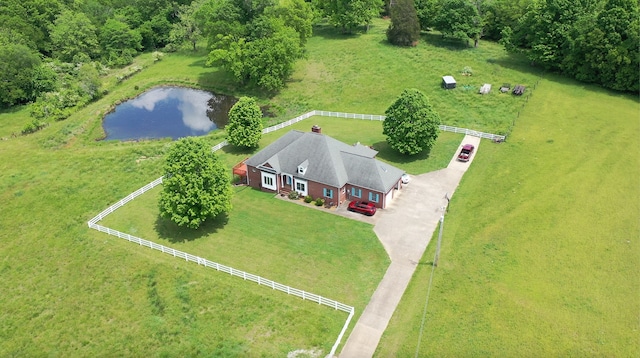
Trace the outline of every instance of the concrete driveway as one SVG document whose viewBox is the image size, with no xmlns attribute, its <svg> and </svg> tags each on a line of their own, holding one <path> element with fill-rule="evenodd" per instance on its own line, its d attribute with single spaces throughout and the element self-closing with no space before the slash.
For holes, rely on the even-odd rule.
<svg viewBox="0 0 640 358">
<path fill-rule="evenodd" d="M 475 152 L 468 163 L 456 161 L 457 155 L 463 144 L 474 144 L 477 152 L 480 142 L 480 138 L 466 135 L 452 158 L 447 168 L 440 170 L 412 177 L 409 185 L 405 186 L 389 207 L 376 213 L 370 222 L 375 225 L 374 230 L 389 256 L 392 262 L 355 326 L 339 356 L 341 358 L 351 358 L 372 357 L 381 337 L 391 318 L 435 230 L 447 204 L 446 195 L 450 198 L 453 194 L 465 172 L 475 158 Z M 348 214 L 361 215 L 344 211 Z"/>
</svg>

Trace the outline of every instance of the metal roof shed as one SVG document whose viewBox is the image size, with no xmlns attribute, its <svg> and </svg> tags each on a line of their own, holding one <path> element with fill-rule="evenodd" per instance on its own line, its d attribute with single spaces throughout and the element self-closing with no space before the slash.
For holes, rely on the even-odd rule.
<svg viewBox="0 0 640 358">
<path fill-rule="evenodd" d="M 451 76 L 443 76 L 442 79 L 442 87 L 445 89 L 452 89 L 456 87 L 456 83 L 455 79 Z"/>
</svg>

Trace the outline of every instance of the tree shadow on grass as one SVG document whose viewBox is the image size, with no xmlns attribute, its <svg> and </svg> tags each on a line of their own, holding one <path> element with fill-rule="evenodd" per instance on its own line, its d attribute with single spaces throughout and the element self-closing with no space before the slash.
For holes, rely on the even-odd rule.
<svg viewBox="0 0 640 358">
<path fill-rule="evenodd" d="M 251 148 L 242 147 L 238 147 L 233 145 L 228 145 L 222 148 L 220 150 L 226 154 L 237 155 L 242 155 L 251 156 L 259 151 L 259 147 Z"/>
<path fill-rule="evenodd" d="M 321 37 L 325 39 L 340 40 L 354 38 L 358 38 L 361 34 L 366 32 L 366 26 L 361 26 L 357 28 L 350 32 L 344 33 L 338 28 L 332 25 L 325 23 L 321 24 L 313 25 L 313 36 L 317 36 Z M 371 31 L 371 25 L 369 29 Z"/>
<path fill-rule="evenodd" d="M 474 46 L 470 46 L 467 42 L 456 38 L 450 37 L 444 37 L 439 33 L 435 33 L 429 32 L 427 33 L 421 33 L 421 39 L 427 43 L 433 46 L 441 48 L 445 48 L 449 50 L 456 51 L 472 50 Z"/>
<path fill-rule="evenodd" d="M 533 74 L 538 76 L 542 76 L 545 72 L 544 68 L 537 67 L 530 62 L 524 55 L 512 53 L 508 53 L 502 57 L 497 59 L 491 58 L 486 60 L 488 63 L 500 66 L 501 67 L 510 69 L 525 73 Z"/>
<path fill-rule="evenodd" d="M 388 162 L 395 163 L 404 164 L 411 163 L 428 159 L 430 155 L 430 150 L 426 150 L 414 155 L 405 155 L 390 147 L 386 141 L 381 141 L 373 144 L 373 148 L 378 152 L 377 157 L 384 160 Z"/>
<path fill-rule="evenodd" d="M 206 220 L 198 229 L 192 229 L 184 227 L 180 227 L 169 219 L 162 218 L 161 216 L 158 216 L 155 223 L 155 229 L 161 239 L 166 240 L 172 243 L 181 243 L 195 240 L 215 233 L 226 225 L 228 221 L 228 214 L 221 214 L 214 218 Z"/>
</svg>

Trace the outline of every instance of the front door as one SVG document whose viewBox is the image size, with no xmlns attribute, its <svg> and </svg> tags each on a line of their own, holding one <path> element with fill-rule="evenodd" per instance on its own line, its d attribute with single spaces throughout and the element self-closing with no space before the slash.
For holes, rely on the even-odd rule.
<svg viewBox="0 0 640 358">
<path fill-rule="evenodd" d="M 293 189 L 292 182 L 292 175 L 282 174 L 282 178 L 281 182 L 282 188 L 289 189 L 287 190 L 291 190 Z"/>
</svg>

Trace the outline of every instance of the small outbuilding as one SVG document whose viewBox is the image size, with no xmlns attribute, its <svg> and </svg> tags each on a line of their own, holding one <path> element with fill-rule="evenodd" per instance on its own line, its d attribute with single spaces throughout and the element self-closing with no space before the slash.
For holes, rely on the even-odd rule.
<svg viewBox="0 0 640 358">
<path fill-rule="evenodd" d="M 456 82 L 453 76 L 443 76 L 442 79 L 442 87 L 445 89 L 454 89 L 456 86 Z"/>
<path fill-rule="evenodd" d="M 500 92 L 503 93 L 509 92 L 511 87 L 511 84 L 507 83 L 504 83 L 500 88 Z"/>
<path fill-rule="evenodd" d="M 519 96 L 523 94 L 525 90 L 525 86 L 523 85 L 516 85 L 512 93 L 515 95 Z"/>
<path fill-rule="evenodd" d="M 480 94 L 488 94 L 491 90 L 491 84 L 483 84 L 479 91 Z"/>
</svg>

